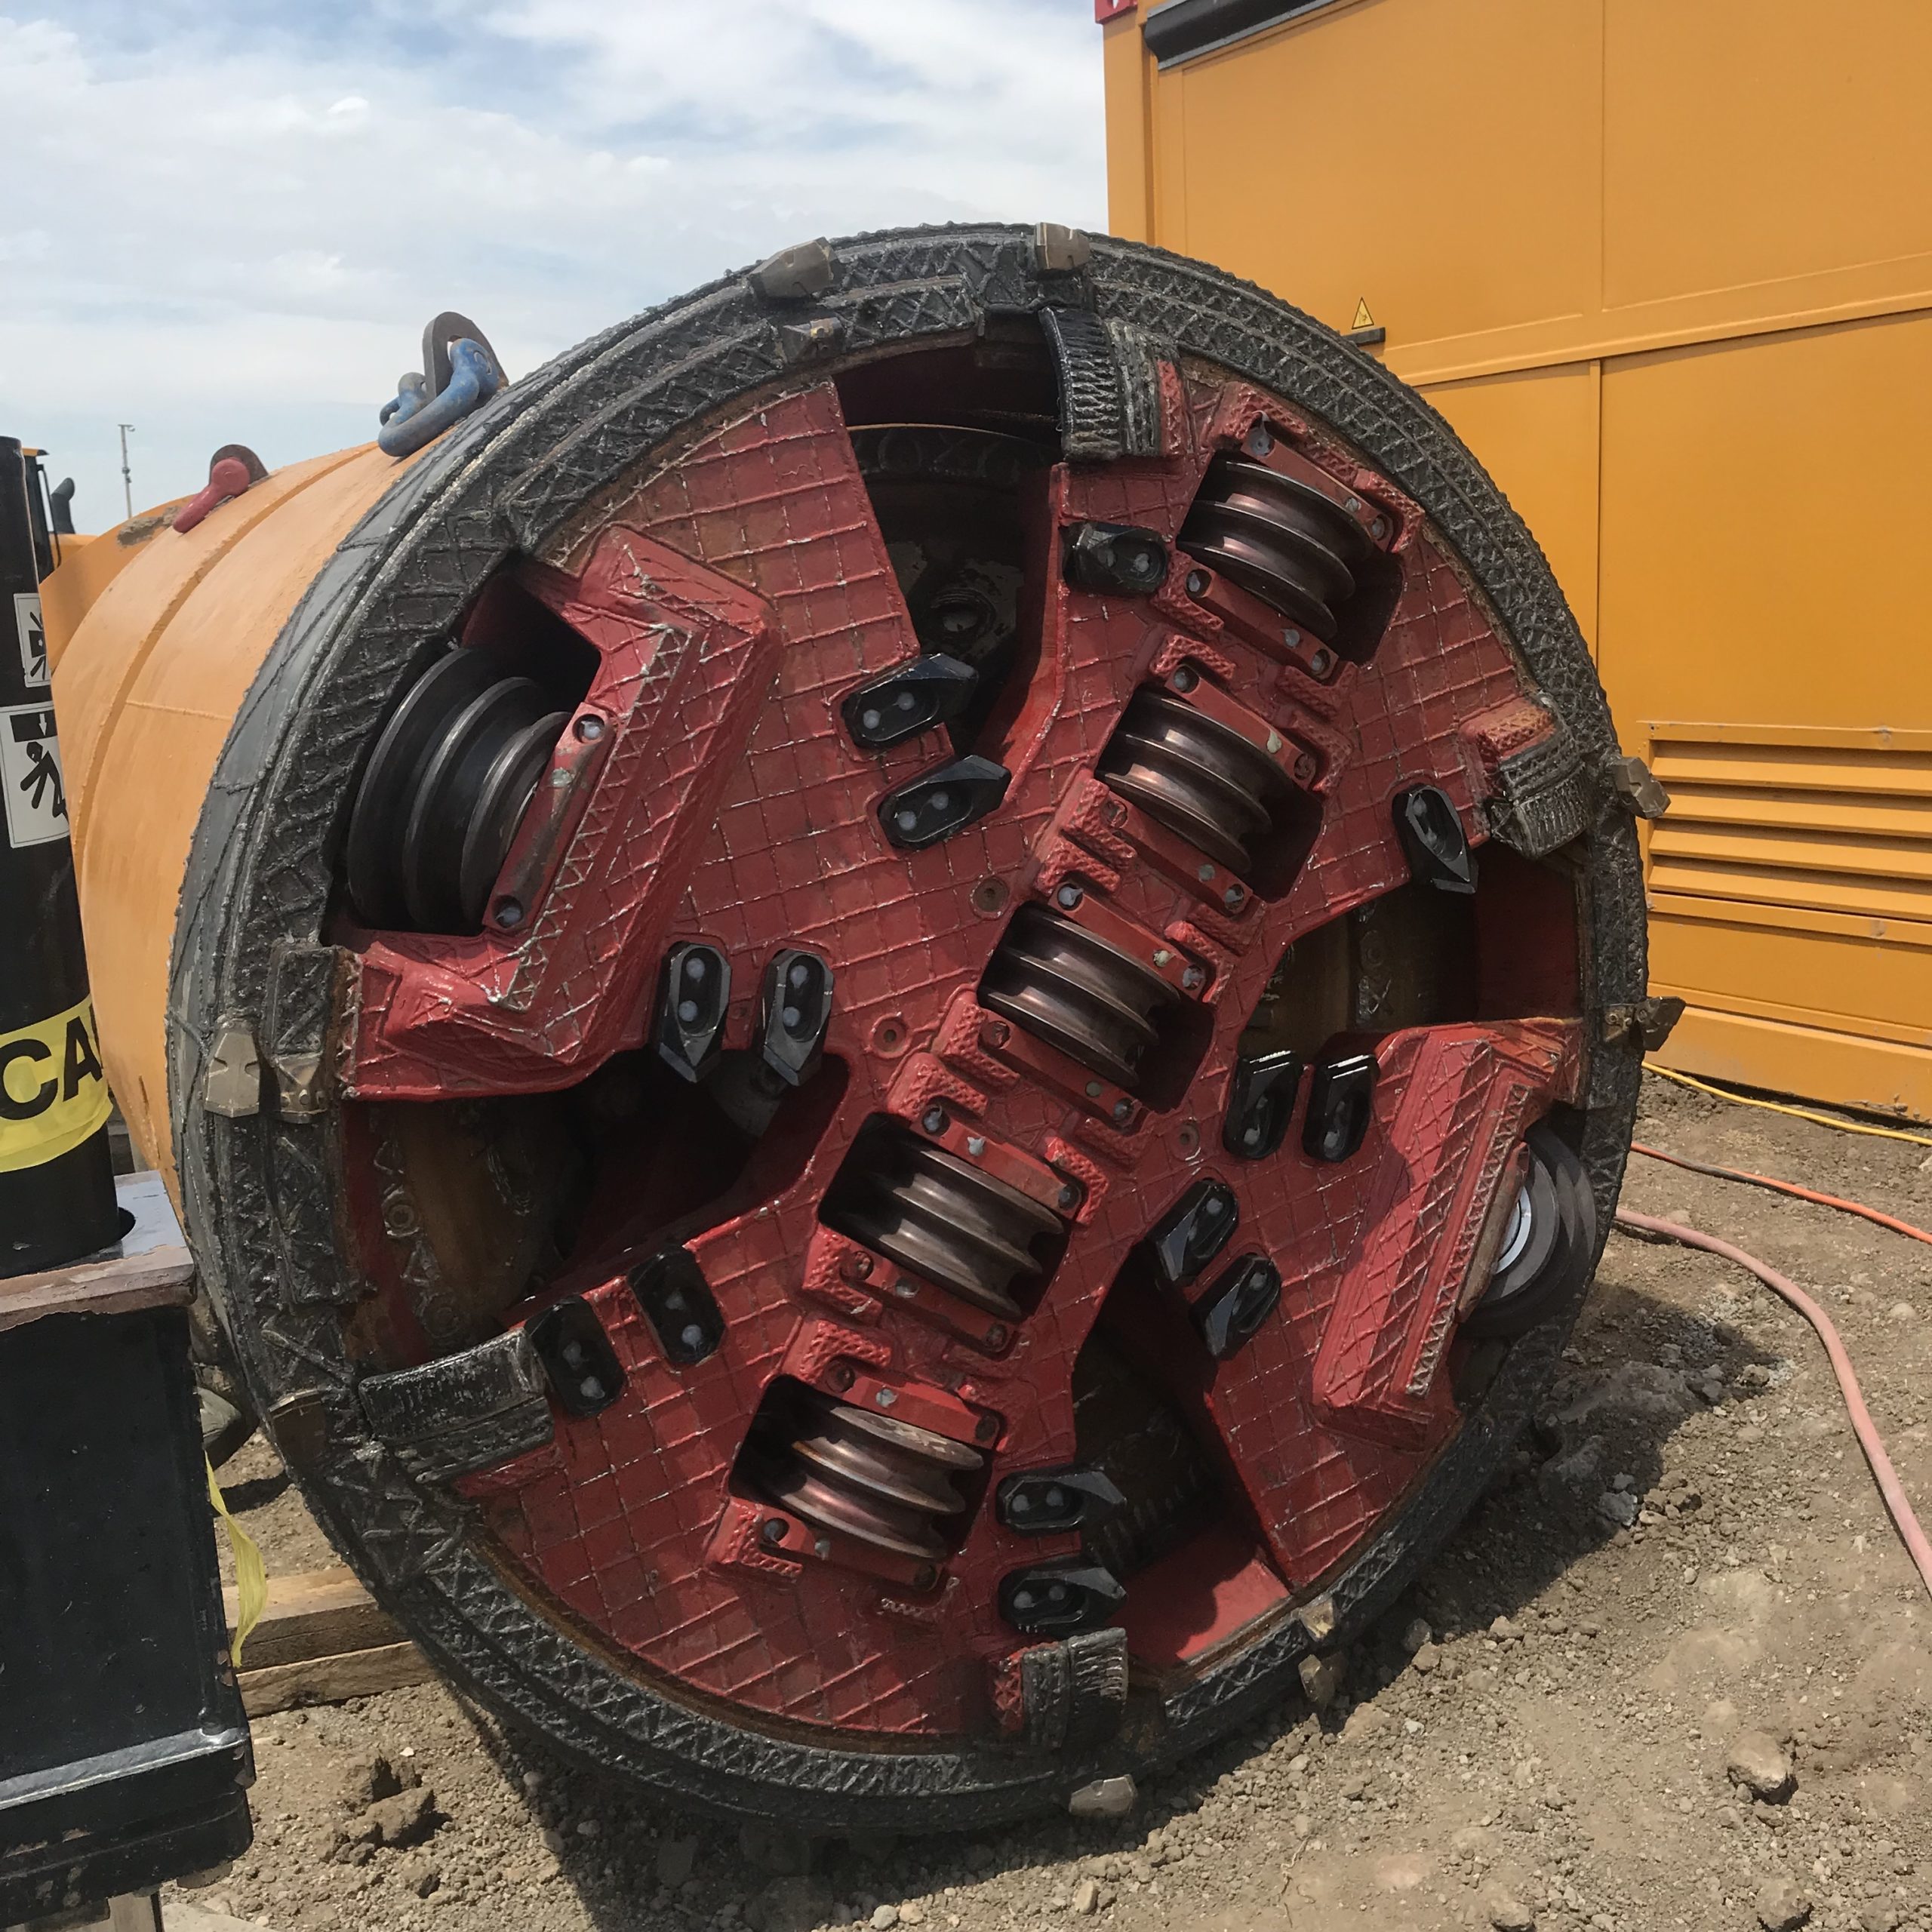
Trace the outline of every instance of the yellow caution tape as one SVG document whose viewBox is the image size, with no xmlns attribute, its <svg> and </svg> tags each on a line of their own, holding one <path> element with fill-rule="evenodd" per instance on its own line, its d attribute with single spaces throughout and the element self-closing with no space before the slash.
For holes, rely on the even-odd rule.
<svg viewBox="0 0 1932 1932">
<path fill-rule="evenodd" d="M 106 1123 L 112 1105 L 101 1062 L 91 1001 L 85 999 L 48 1019 L 0 1036 L 0 1171 L 12 1171 L 43 1164 L 81 1145 Z"/>
<path fill-rule="evenodd" d="M 236 1627 L 231 1638 L 231 1660 L 236 1669 L 241 1669 L 243 1644 L 261 1617 L 266 1606 L 266 1585 L 265 1565 L 260 1549 L 249 1534 L 237 1523 L 225 1501 L 212 1467 L 205 1460 L 211 1503 L 225 1526 L 233 1556 L 236 1579 L 238 1608 Z"/>
</svg>

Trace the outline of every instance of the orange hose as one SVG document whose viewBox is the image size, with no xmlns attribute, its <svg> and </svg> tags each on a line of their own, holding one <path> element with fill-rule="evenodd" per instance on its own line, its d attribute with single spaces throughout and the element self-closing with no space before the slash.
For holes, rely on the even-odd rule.
<svg viewBox="0 0 1932 1932">
<path fill-rule="evenodd" d="M 1615 1219 L 1619 1226 L 1717 1254 L 1748 1270 L 1798 1312 L 1814 1327 L 1825 1346 L 1854 1427 L 1890 1517 L 1926 1588 L 1932 1594 L 1932 1547 L 1910 1506 L 1866 1406 L 1850 1361 L 1831 1320 L 1820 1306 L 1788 1278 L 1728 1242 L 1692 1229 L 1619 1208 Z"/>
<path fill-rule="evenodd" d="M 1633 1143 L 1632 1151 L 1698 1174 L 1769 1189 L 1790 1196 L 1852 1214 L 1912 1238 L 1932 1245 L 1932 1233 L 1858 1202 L 1809 1189 L 1800 1186 L 1751 1172 L 1700 1162 L 1641 1143 Z"/>
</svg>

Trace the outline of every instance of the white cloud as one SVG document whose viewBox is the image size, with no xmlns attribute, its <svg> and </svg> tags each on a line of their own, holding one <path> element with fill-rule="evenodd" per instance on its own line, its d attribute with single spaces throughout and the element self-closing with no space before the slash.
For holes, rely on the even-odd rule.
<svg viewBox="0 0 1932 1932">
<path fill-rule="evenodd" d="M 0 258 L 14 267 L 0 323 L 0 430 L 51 448 L 56 473 L 74 472 L 84 525 L 120 514 L 115 423 L 134 422 L 137 504 L 195 488 L 217 445 L 250 441 L 274 464 L 368 435 L 429 315 L 451 306 L 476 317 L 514 373 L 663 297 L 809 235 L 929 220 L 1044 218 L 1104 225 L 1099 38 L 1087 0 L 337 0 L 302 14 L 234 0 L 191 10 L 78 0 L 54 20 L 0 15 L 0 96 L 10 102 L 10 147 L 42 206 L 58 205 L 62 219 L 0 233 Z"/>
</svg>

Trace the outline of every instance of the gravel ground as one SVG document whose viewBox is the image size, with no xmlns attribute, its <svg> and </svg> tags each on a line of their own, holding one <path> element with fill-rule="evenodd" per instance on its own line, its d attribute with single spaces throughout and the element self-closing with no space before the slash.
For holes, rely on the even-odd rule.
<svg viewBox="0 0 1932 1932">
<path fill-rule="evenodd" d="M 1349 1657 L 1340 1694 L 1319 1713 L 1299 1700 L 1146 1792 L 1126 1820 L 1046 1822 L 997 1838 L 805 1844 L 780 1826 L 743 1829 L 645 1803 L 559 1762 L 435 1685 L 260 1722 L 254 1850 L 189 1894 L 201 1906 L 290 1932 L 387 1925 L 448 1932 L 631 1932 L 631 1928 L 801 1932 L 824 1926 L 1074 1932 L 1083 1920 L 1124 1932 L 1326 1932 L 1343 1927 L 1638 1932 L 1670 1927 L 1932 1932 L 1932 1607 L 1889 1526 L 1810 1331 L 1765 1291 L 1714 1258 L 1617 1235 L 1547 1408 L 1489 1496 L 1393 1617 Z M 1932 1251 L 1841 1215 L 1636 1160 L 1626 1201 L 1728 1237 L 1823 1294 L 1851 1350 L 1907 1491 L 1932 1515 Z M 1797 1180 L 1932 1225 L 1932 1161 L 1924 1149 L 1849 1136 L 1651 1083 L 1640 1134 L 1675 1152 Z M 314 1567 L 325 1546 L 259 1445 L 228 1472 L 275 1570 Z"/>
</svg>

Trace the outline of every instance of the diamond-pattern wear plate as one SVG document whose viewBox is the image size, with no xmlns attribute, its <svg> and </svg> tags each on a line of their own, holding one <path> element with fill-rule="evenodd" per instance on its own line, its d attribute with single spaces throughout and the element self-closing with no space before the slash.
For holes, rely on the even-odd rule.
<svg viewBox="0 0 1932 1932">
<path fill-rule="evenodd" d="M 803 1173 L 783 1197 L 692 1243 L 728 1325 L 725 1347 L 693 1371 L 669 1371 L 619 1287 L 598 1291 L 631 1379 L 623 1399 L 592 1422 L 558 1422 L 562 1466 L 495 1472 L 476 1490 L 506 1554 L 617 1650 L 700 1692 L 777 1718 L 912 1737 L 989 1727 L 987 1662 L 1014 1645 L 994 1610 L 1000 1575 L 1043 1552 L 978 1512 L 928 1622 L 891 1614 L 875 1582 L 809 1561 L 795 1577 L 705 1561 L 744 1428 L 813 1307 L 799 1293 L 818 1201 L 857 1129 L 914 1063 L 877 1060 L 868 1044 L 879 1018 L 898 1014 L 914 1041 L 931 1038 L 949 1002 L 974 987 L 1002 928 L 971 911 L 971 888 L 991 876 L 1023 893 L 1030 861 L 1063 795 L 1092 765 L 1173 623 L 1174 609 L 1051 587 L 1039 666 L 1023 707 L 995 750 L 1014 774 L 1004 808 L 951 841 L 920 854 L 891 849 L 875 816 L 880 796 L 944 754 L 931 738 L 879 755 L 857 752 L 841 730 L 836 704 L 854 684 L 911 654 L 910 627 L 829 389 L 746 411 L 611 505 L 610 520 L 745 586 L 771 609 L 783 642 L 773 682 L 665 940 L 703 937 L 731 954 L 745 1009 L 764 961 L 782 945 L 811 945 L 832 963 L 838 992 L 827 1050 L 849 1068 L 848 1093 Z M 1217 1119 L 1241 1023 L 1287 940 L 1405 879 L 1389 801 L 1404 784 L 1437 783 L 1474 819 L 1458 732 L 1465 718 L 1520 694 L 1512 661 L 1441 551 L 1424 540 L 1409 552 L 1407 592 L 1375 662 L 1352 680 L 1314 852 L 1290 891 L 1245 923 L 1213 999 L 1214 1035 L 1183 1104 L 1124 1137 L 1023 1078 L 988 1092 L 953 1083 L 998 1139 L 1041 1155 L 1057 1139 L 1078 1143 L 1121 1178 L 1098 1196 L 1009 1353 L 993 1361 L 889 1308 L 853 1339 L 888 1351 L 895 1377 L 940 1386 L 1004 1418 L 999 1468 L 1047 1465 L 1072 1454 L 1072 1369 L 1109 1283 L 1146 1227 L 1204 1169 L 1183 1119 Z M 1327 1321 L 1358 1262 L 1373 1164 L 1319 1169 L 1293 1151 L 1264 1170 L 1234 1174 L 1248 1235 L 1277 1260 L 1291 1285 L 1281 1316 L 1217 1379 L 1210 1405 L 1291 1581 L 1304 1583 L 1341 1559 L 1414 1480 L 1448 1426 L 1406 1450 L 1336 1431 L 1315 1418 L 1308 1378 Z M 1057 472 L 1052 513 L 1178 531 L 1210 452 L 1191 443 L 1178 457 Z M 1233 665 L 1232 695 L 1287 725 L 1304 716 L 1273 662 L 1204 633 L 1203 656 Z M 1156 931 L 1186 931 L 1195 906 L 1142 864 L 1121 879 L 1119 906 Z M 1383 1081 L 1381 1106 L 1399 1103 L 1407 1063 L 1398 1057 Z"/>
</svg>

